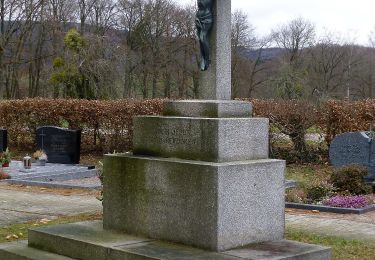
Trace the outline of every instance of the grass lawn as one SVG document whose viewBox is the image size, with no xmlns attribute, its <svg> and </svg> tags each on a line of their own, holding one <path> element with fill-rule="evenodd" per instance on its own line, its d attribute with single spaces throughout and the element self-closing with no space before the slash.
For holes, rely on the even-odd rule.
<svg viewBox="0 0 375 260">
<path fill-rule="evenodd" d="M 101 214 L 79 214 L 81 215 L 69 216 L 62 216 L 58 218 L 53 220 L 49 220 L 45 219 L 32 221 L 22 224 L 16 224 L 0 228 L 0 243 L 8 242 L 16 240 L 26 240 L 28 233 L 28 229 L 31 228 L 46 226 L 51 225 L 71 223 L 77 222 L 94 220 L 98 220 L 102 219 Z"/>
<path fill-rule="evenodd" d="M 332 172 L 333 167 L 326 165 L 298 165 L 294 164 L 292 165 L 288 165 L 287 168 L 286 179 L 290 180 L 294 180 L 298 182 L 301 186 L 305 186 L 305 185 L 318 180 L 328 180 Z"/>
<path fill-rule="evenodd" d="M 333 259 L 336 260 L 375 260 L 375 243 L 368 243 L 360 241 L 354 240 L 348 240 L 341 238 L 337 237 L 325 236 L 300 231 L 292 229 L 286 229 L 286 239 L 293 240 L 313 244 L 321 245 L 325 246 L 332 247 L 333 251 Z"/>
</svg>

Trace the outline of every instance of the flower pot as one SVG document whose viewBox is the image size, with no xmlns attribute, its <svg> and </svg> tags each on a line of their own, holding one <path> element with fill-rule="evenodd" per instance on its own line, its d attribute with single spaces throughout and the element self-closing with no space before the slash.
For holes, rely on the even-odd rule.
<svg viewBox="0 0 375 260">
<path fill-rule="evenodd" d="M 45 166 L 47 161 L 48 160 L 37 160 L 36 163 L 37 166 Z"/>
<path fill-rule="evenodd" d="M 2 167 L 5 168 L 9 167 L 9 163 L 6 163 L 2 164 Z"/>
</svg>

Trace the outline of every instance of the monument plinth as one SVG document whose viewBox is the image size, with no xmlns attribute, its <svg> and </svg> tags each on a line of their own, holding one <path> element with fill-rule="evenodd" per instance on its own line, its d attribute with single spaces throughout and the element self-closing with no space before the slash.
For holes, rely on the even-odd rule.
<svg viewBox="0 0 375 260">
<path fill-rule="evenodd" d="M 34 255 L 43 254 L 39 249 L 77 259 L 109 259 L 113 260 L 130 259 L 208 259 L 223 260 L 248 259 L 331 259 L 331 249 L 283 240 L 285 221 L 284 205 L 285 187 L 284 179 L 285 161 L 268 159 L 268 119 L 251 117 L 251 104 L 231 100 L 231 0 L 198 0 L 197 27 L 200 34 L 201 52 L 204 59 L 201 63 L 201 79 L 200 100 L 165 102 L 163 116 L 142 116 L 134 119 L 134 154 L 106 155 L 104 163 L 104 181 L 103 222 L 79 223 L 39 229 L 29 231 L 29 248 L 22 245 L 10 245 L 0 250 L 0 258 L 18 255 L 22 259 L 26 252 Z"/>
</svg>

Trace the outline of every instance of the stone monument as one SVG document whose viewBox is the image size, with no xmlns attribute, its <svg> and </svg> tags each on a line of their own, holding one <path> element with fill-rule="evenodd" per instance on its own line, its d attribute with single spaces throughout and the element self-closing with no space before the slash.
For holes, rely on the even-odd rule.
<svg viewBox="0 0 375 260">
<path fill-rule="evenodd" d="M 103 222 L 89 222 L 29 230 L 29 250 L 39 249 L 76 259 L 264 259 L 330 259 L 331 252 L 328 248 L 283 240 L 285 223 L 284 202 L 284 181 L 285 161 L 268 159 L 268 119 L 251 117 L 251 105 L 245 102 L 230 101 L 230 52 L 231 0 L 213 0 L 213 27 L 211 37 L 211 61 L 207 71 L 202 72 L 202 100 L 182 101 L 170 101 L 165 103 L 163 116 L 141 116 L 134 119 L 134 154 L 124 154 L 106 155 L 104 165 L 104 181 Z M 13 245 L 0 250 L 0 257 L 22 252 L 16 247 L 25 249 L 25 245 Z"/>
<path fill-rule="evenodd" d="M 3 129 L 0 129 L 0 152 L 5 152 L 8 147 L 8 134 L 7 130 Z"/>
<path fill-rule="evenodd" d="M 341 134 L 335 137 L 331 143 L 329 153 L 331 164 L 335 167 L 342 167 L 352 165 L 358 165 L 363 166 L 368 168 L 369 174 L 366 179 L 371 184 L 375 182 L 375 143 L 374 139 L 370 137 L 368 133 L 364 132 L 350 132 Z"/>
<path fill-rule="evenodd" d="M 58 127 L 50 126 L 44 126 L 38 128 L 36 134 L 36 139 L 37 149 L 43 150 L 47 154 L 49 163 L 64 164 L 79 164 L 80 160 L 81 134 L 81 129 L 67 129 Z"/>
</svg>

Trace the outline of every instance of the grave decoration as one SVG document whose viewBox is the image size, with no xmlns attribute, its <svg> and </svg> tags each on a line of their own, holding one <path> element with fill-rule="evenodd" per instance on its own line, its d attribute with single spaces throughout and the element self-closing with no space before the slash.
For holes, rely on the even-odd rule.
<svg viewBox="0 0 375 260">
<path fill-rule="evenodd" d="M 37 129 L 37 148 L 45 152 L 49 163 L 70 164 L 79 164 L 80 160 L 81 134 L 81 130 L 77 130 L 67 129 L 57 127 L 49 126 L 45 126 Z"/>
<path fill-rule="evenodd" d="M 45 166 L 47 162 L 47 160 L 48 158 L 46 154 L 43 150 L 40 150 L 36 151 L 33 155 L 34 160 L 35 160 L 37 165 L 40 166 Z"/>
</svg>

